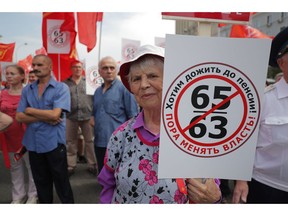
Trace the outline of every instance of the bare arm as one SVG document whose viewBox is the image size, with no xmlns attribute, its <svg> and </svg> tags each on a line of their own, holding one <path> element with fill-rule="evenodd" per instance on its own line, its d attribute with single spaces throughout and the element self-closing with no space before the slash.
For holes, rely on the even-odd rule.
<svg viewBox="0 0 288 216">
<path fill-rule="evenodd" d="M 52 110 L 45 110 L 28 107 L 27 106 L 24 113 L 20 113 L 22 112 L 16 114 L 16 120 L 20 122 L 27 123 L 31 123 L 39 121 L 43 121 L 48 123 L 51 124 L 56 124 L 60 122 L 61 122 L 60 116 L 61 116 L 62 109 L 60 108 L 55 108 Z"/>
<path fill-rule="evenodd" d="M 16 120 L 21 123 L 25 123 L 28 124 L 39 121 L 38 119 L 32 116 L 26 114 L 22 112 L 17 112 L 16 115 Z"/>
<path fill-rule="evenodd" d="M 25 114 L 32 116 L 40 120 L 41 121 L 56 121 L 60 118 L 62 110 L 61 108 L 55 108 L 52 110 L 46 110 L 38 109 L 30 107 L 27 107 L 25 110 Z"/>
<path fill-rule="evenodd" d="M 13 119 L 8 115 L 4 113 L 0 112 L 0 131 L 3 131 L 7 128 L 13 123 Z"/>
</svg>

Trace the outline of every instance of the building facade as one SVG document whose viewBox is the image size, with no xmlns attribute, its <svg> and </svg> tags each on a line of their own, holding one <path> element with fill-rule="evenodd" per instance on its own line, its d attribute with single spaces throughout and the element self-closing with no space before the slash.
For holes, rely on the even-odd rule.
<svg viewBox="0 0 288 216">
<path fill-rule="evenodd" d="M 282 30 L 288 26 L 288 12 L 259 12 L 251 16 L 250 21 L 248 25 L 252 27 L 257 29 L 263 33 L 270 36 L 274 36 Z M 231 28 L 231 25 L 227 25 L 219 29 L 219 36 L 224 37 L 229 37 Z"/>
<path fill-rule="evenodd" d="M 259 30 L 267 35 L 271 36 L 275 36 L 278 33 L 283 29 L 288 26 L 288 12 L 257 12 L 259 13 L 255 13 L 251 16 L 250 21 L 248 25 Z M 189 20 L 176 20 L 176 34 L 189 35 L 198 35 L 198 22 L 193 21 Z M 229 37 L 230 36 L 231 24 L 229 24 L 220 28 L 218 28 L 218 23 L 212 23 L 211 26 L 211 36 Z"/>
</svg>

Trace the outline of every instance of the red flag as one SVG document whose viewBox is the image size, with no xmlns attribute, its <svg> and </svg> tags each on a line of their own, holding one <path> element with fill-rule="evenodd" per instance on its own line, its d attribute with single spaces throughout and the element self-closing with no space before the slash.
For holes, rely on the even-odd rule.
<svg viewBox="0 0 288 216">
<path fill-rule="evenodd" d="M 13 55 L 15 47 L 15 43 L 6 44 L 2 43 L 0 43 L 0 61 L 8 62 L 12 62 L 13 60 Z"/>
<path fill-rule="evenodd" d="M 35 53 L 37 55 L 42 54 L 47 55 L 46 49 L 43 47 L 41 48 L 36 50 Z"/>
<path fill-rule="evenodd" d="M 72 12 L 64 12 L 62 13 L 58 12 L 54 13 L 50 13 L 44 12 L 43 14 L 42 27 L 42 31 L 43 45 L 47 52 L 47 53 L 62 54 L 67 54 L 71 52 L 72 48 L 75 44 L 75 39 L 76 35 L 74 13 Z"/>
<path fill-rule="evenodd" d="M 26 75 L 27 74 L 32 70 L 32 58 L 33 58 L 31 54 L 29 55 L 25 58 L 21 60 L 19 60 L 17 64 L 22 67 L 25 71 Z"/>
<path fill-rule="evenodd" d="M 230 37 L 241 38 L 270 38 L 268 39 L 274 38 L 263 33 L 257 29 L 251 27 L 247 25 L 232 25 L 231 31 L 230 33 Z"/>
<path fill-rule="evenodd" d="M 97 21 L 99 21 L 101 22 L 103 18 L 103 12 L 78 12 L 77 14 L 78 30 L 79 42 L 87 46 L 87 51 L 89 52 L 95 47 L 97 39 Z"/>
<path fill-rule="evenodd" d="M 61 55 L 55 54 L 48 54 L 48 56 L 52 59 L 53 65 L 53 69 L 54 75 L 57 80 L 62 81 L 66 79 L 71 76 L 70 65 L 70 63 L 78 59 L 78 55 L 75 46 L 74 46 L 71 51 L 71 53 L 70 55 L 66 54 L 59 54 Z M 58 69 L 60 68 L 60 72 Z M 59 71 L 59 73 L 57 72 Z"/>
<path fill-rule="evenodd" d="M 52 59 L 53 63 L 53 70 L 56 80 L 63 81 L 71 75 L 70 66 L 70 62 L 78 59 L 77 56 L 75 41 L 76 34 L 75 27 L 75 21 L 73 12 L 62 13 L 58 12 L 52 13 L 44 12 L 43 15 L 42 25 L 42 29 L 43 47 L 47 50 L 48 56 Z M 67 53 L 67 50 L 67 45 L 69 45 L 69 49 Z M 64 45 L 66 48 L 63 49 Z"/>
<path fill-rule="evenodd" d="M 60 27 L 60 31 L 63 32 L 67 31 L 68 32 L 71 34 L 72 34 L 72 39 L 71 43 L 74 42 L 75 42 L 76 33 L 75 26 L 75 20 L 74 13 L 68 12 L 63 12 L 65 13 L 61 13 L 63 17 L 64 21 Z"/>
</svg>

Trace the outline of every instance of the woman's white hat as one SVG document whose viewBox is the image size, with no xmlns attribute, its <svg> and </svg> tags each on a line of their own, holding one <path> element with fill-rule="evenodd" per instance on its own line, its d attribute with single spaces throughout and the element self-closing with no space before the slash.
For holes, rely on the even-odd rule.
<svg viewBox="0 0 288 216">
<path fill-rule="evenodd" d="M 141 57 L 145 55 L 154 55 L 165 58 L 164 57 L 164 48 L 156 46 L 150 45 L 144 45 L 140 47 L 139 48 L 136 52 L 134 58 L 131 59 L 127 61 L 120 65 L 119 73 L 118 73 L 121 78 L 122 82 L 127 89 L 131 92 L 127 77 L 127 75 L 128 75 L 131 63 L 132 63 L 137 60 Z"/>
</svg>

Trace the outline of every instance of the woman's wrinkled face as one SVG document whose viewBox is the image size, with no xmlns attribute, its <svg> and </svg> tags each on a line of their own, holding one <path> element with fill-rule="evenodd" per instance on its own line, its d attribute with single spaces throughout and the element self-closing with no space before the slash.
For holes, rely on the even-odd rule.
<svg viewBox="0 0 288 216">
<path fill-rule="evenodd" d="M 163 84 L 163 63 L 159 64 L 147 64 L 140 66 L 138 65 L 134 67 L 131 66 L 129 76 L 129 80 L 131 92 L 134 94 L 135 98 L 139 105 L 144 109 L 161 109 L 162 92 Z"/>
</svg>

